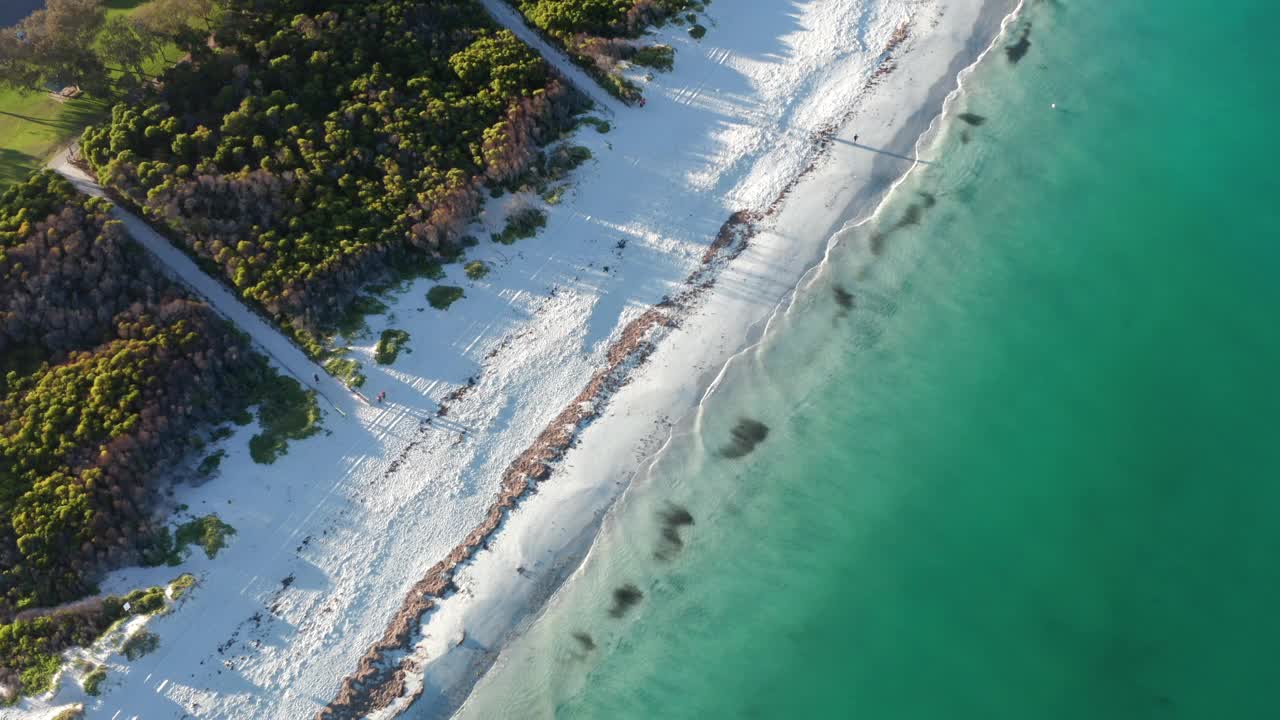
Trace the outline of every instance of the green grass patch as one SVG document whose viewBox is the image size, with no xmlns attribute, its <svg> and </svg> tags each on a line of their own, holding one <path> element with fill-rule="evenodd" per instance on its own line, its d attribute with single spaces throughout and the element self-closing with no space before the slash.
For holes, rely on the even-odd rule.
<svg viewBox="0 0 1280 720">
<path fill-rule="evenodd" d="M 487 276 L 490 270 L 488 264 L 482 261 L 477 260 L 471 262 L 464 266 L 464 271 L 467 277 L 472 280 L 479 280 Z"/>
<path fill-rule="evenodd" d="M 537 208 L 528 207 L 516 211 L 508 217 L 506 225 L 501 233 L 492 234 L 493 241 L 508 245 L 513 244 L 516 240 L 532 237 L 542 228 L 546 225 L 547 216 L 545 212 Z"/>
<path fill-rule="evenodd" d="M 257 413 L 261 432 L 249 440 L 250 454 L 254 461 L 263 464 L 270 464 L 287 452 L 287 441 L 304 439 L 320 431 L 320 411 L 314 391 L 305 389 L 293 377 L 277 376 L 257 387 L 252 403 L 258 406 Z"/>
<path fill-rule="evenodd" d="M 669 71 L 673 69 L 675 51 L 672 47 L 664 45 L 654 45 L 639 49 L 630 59 L 633 64 L 657 69 L 661 71 Z"/>
<path fill-rule="evenodd" d="M 100 694 L 102 682 L 106 680 L 107 672 L 105 666 L 101 665 L 97 665 L 82 678 L 82 687 L 87 695 L 96 697 Z"/>
<path fill-rule="evenodd" d="M 388 329 L 383 331 L 375 350 L 375 359 L 377 363 L 385 365 L 393 363 L 402 349 L 406 352 L 412 351 L 404 347 L 410 338 L 409 332 L 397 329 Z"/>
<path fill-rule="evenodd" d="M 359 388 L 366 382 L 366 376 L 361 372 L 362 364 L 355 359 L 338 357 L 326 361 L 324 365 L 325 370 L 351 388 Z"/>
<path fill-rule="evenodd" d="M 154 651 L 159 645 L 159 636 L 144 629 L 133 634 L 122 644 L 121 651 L 129 661 L 134 661 Z"/>
<path fill-rule="evenodd" d="M 79 720 L 84 717 L 84 709 L 80 706 L 74 706 L 63 710 L 52 718 L 51 720 Z"/>
<path fill-rule="evenodd" d="M 426 296 L 429 303 L 434 309 L 445 310 L 452 304 L 464 296 L 464 291 L 462 287 L 443 285 L 436 285 L 429 290 Z"/>
<path fill-rule="evenodd" d="M 222 460 L 226 455 L 225 450 L 218 450 L 202 459 L 197 468 L 197 473 L 202 477 L 210 477 L 218 468 Z"/>
</svg>

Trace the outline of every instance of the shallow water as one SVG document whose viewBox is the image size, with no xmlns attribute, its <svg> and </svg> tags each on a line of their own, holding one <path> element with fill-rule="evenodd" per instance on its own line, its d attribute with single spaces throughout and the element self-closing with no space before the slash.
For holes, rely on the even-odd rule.
<svg viewBox="0 0 1280 720">
<path fill-rule="evenodd" d="M 1280 15 L 1274 3 L 1030 0 L 1018 24 L 970 78 L 940 132 L 921 148 L 933 162 L 908 178 L 873 221 L 843 233 L 828 262 L 756 348 L 735 362 L 690 433 L 678 437 L 615 509 L 587 563 L 478 687 L 459 718 L 577 718 L 864 717 L 885 718 L 1274 718 L 1280 710 L 1271 688 L 1280 638 L 1280 522 L 1280 448 L 1275 429 L 1280 410 L 1279 223 L 1270 73 L 1280 65 L 1277 43 L 1265 37 Z"/>
</svg>

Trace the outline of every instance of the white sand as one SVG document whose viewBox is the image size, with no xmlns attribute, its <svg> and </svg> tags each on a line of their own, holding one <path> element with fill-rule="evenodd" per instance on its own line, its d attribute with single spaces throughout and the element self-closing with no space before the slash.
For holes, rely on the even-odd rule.
<svg viewBox="0 0 1280 720">
<path fill-rule="evenodd" d="M 415 654 L 424 662 L 424 693 L 414 711 L 447 716 L 510 638 L 582 559 L 603 515 L 675 423 L 689 414 L 730 355 L 744 346 L 822 253 L 831 234 L 849 219 L 869 213 L 891 182 L 911 166 L 914 144 L 954 85 L 956 73 L 986 47 L 1011 0 L 995 0 L 984 14 L 981 0 L 756 0 L 710 7 L 706 38 L 694 42 L 677 26 L 658 33 L 677 49 L 676 69 L 653 78 L 646 108 L 618 111 L 608 135 L 584 127 L 572 140 L 594 152 L 538 237 L 506 247 L 485 240 L 469 255 L 494 265 L 489 277 L 472 283 L 453 265 L 445 282 L 465 287 L 467 296 L 445 312 L 432 310 L 423 297 L 432 282 L 416 282 L 356 345 L 369 377 L 364 393 L 389 392 L 385 407 L 335 397 L 347 416 L 328 412 L 328 433 L 297 444 L 273 466 L 255 465 L 247 456 L 248 427 L 229 439 L 219 477 L 198 487 L 180 486 L 173 499 L 200 514 L 216 510 L 239 534 L 213 562 L 196 553 L 183 568 L 129 569 L 111 574 L 102 589 L 113 592 L 166 581 L 186 569 L 202 579 L 180 611 L 150 622 L 162 642 L 157 652 L 131 663 L 112 655 L 102 698 L 86 698 L 69 672 L 56 693 L 0 712 L 0 717 L 46 717 L 71 702 L 84 702 L 91 718 L 305 718 L 325 704 L 399 607 L 406 590 L 480 521 L 508 464 L 584 386 L 620 327 L 679 286 L 732 210 L 764 208 L 813 159 L 811 131 L 854 114 L 825 160 L 793 190 L 783 209 L 724 272 L 703 308 L 669 336 L 545 484 L 511 516 L 492 547 L 459 572 L 457 592 L 430 615 Z M 412 351 L 387 368 L 371 360 L 378 332 L 389 326 L 410 331 Z M 893 32 L 907 21 L 911 38 L 894 52 L 897 68 L 868 93 L 864 90 Z M 478 384 L 441 419 L 421 428 L 446 394 L 474 376 Z M 476 234 L 485 239 L 520 197 L 490 202 Z"/>
</svg>

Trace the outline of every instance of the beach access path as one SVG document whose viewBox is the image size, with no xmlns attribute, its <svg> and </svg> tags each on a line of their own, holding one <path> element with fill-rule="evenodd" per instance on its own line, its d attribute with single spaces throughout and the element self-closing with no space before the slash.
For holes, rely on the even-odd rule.
<svg viewBox="0 0 1280 720">
<path fill-rule="evenodd" d="M 352 403 L 364 401 L 308 357 L 279 331 L 242 302 L 222 283 L 205 272 L 189 257 L 137 216 L 113 202 L 112 217 L 122 223 L 131 237 L 150 254 L 168 274 L 210 305 L 219 314 L 250 336 L 253 342 L 274 361 L 277 366 L 293 376 L 306 387 L 313 389 L 342 415 L 349 417 Z M 81 193 L 110 200 L 99 183 L 71 162 L 70 147 L 59 152 L 50 162 L 50 168 L 70 181 Z"/>
</svg>

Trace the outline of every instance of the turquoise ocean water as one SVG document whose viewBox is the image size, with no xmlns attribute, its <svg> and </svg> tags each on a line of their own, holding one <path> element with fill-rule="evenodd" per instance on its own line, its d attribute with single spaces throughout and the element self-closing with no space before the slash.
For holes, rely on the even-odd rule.
<svg viewBox="0 0 1280 720">
<path fill-rule="evenodd" d="M 920 151 L 935 162 L 908 176 L 873 222 L 843 233 L 828 262 L 756 349 L 734 364 L 690 433 L 677 437 L 646 480 L 630 488 L 583 569 L 481 684 L 460 718 L 967 718 L 982 719 L 1280 718 L 1280 379 L 1280 143 L 1276 139 L 1278 43 L 1269 37 L 1280 18 L 1280 3 L 1110 0 L 1031 0 L 1004 45 L 1026 34 L 1031 46 L 1017 64 L 999 49 L 975 69 L 946 124 Z M 720 454 L 742 417 L 767 424 L 769 436 L 744 458 Z M 630 583 L 644 595 L 620 617 L 611 616 L 615 590 Z M 688 512 L 694 524 L 677 526 L 679 544 L 662 532 L 677 507 Z"/>
</svg>

